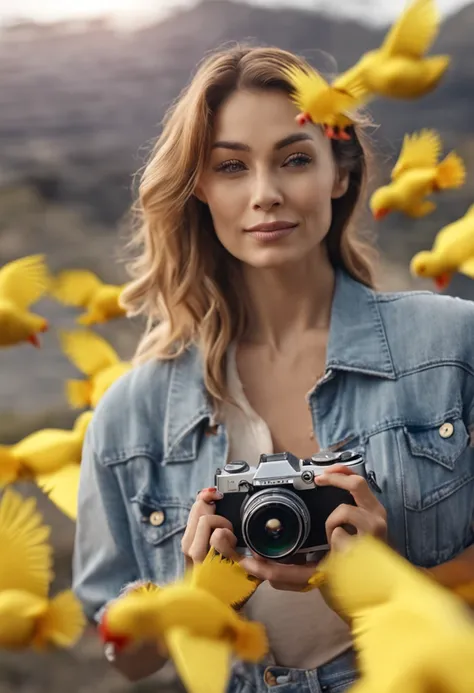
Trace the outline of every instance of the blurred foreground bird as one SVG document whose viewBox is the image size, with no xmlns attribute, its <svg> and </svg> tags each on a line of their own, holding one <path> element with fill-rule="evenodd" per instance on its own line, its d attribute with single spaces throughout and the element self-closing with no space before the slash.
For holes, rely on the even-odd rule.
<svg viewBox="0 0 474 693">
<path fill-rule="evenodd" d="M 436 87 L 449 65 L 450 60 L 448 56 L 424 57 L 436 39 L 440 23 L 440 15 L 435 0 L 414 0 L 404 11 L 388 32 L 380 48 L 364 54 L 354 66 L 334 81 L 333 87 L 342 90 L 355 81 L 360 81 L 365 87 L 367 94 L 398 99 L 413 99 L 424 96 Z"/>
<path fill-rule="evenodd" d="M 70 590 L 62 592 L 50 600 L 48 596 L 52 575 L 52 550 L 48 542 L 50 530 L 43 524 L 34 499 L 25 499 L 8 487 L 0 499 L 0 543 L 1 549 L 0 572 L 0 648 L 11 650 L 20 650 L 32 647 L 39 650 L 55 647 L 67 648 L 73 646 L 84 630 L 85 618 L 78 600 Z"/>
<path fill-rule="evenodd" d="M 436 236 L 431 250 L 418 252 L 412 259 L 410 266 L 412 274 L 420 277 L 433 278 L 436 286 L 440 290 L 446 288 L 450 282 L 452 276 L 455 272 L 459 272 L 474 279 L 474 205 L 471 205 L 463 217 L 441 229 Z"/>
<path fill-rule="evenodd" d="M 99 401 L 109 387 L 122 375 L 131 369 L 131 364 L 120 360 L 116 352 L 106 340 L 89 330 L 78 330 L 74 331 L 65 331 L 60 334 L 61 348 L 70 360 L 87 378 L 83 380 L 68 380 L 66 384 L 66 393 L 70 405 L 75 408 L 96 407 Z"/>
<path fill-rule="evenodd" d="M 352 85 L 347 83 L 344 90 L 340 90 L 331 85 L 317 72 L 309 68 L 305 70 L 294 67 L 286 70 L 286 75 L 293 88 L 293 92 L 290 98 L 300 111 L 296 121 L 301 125 L 310 122 L 323 126 L 326 135 L 332 139 L 351 140 L 351 135 L 348 129 L 355 123 L 351 115 L 363 101 L 366 95 L 366 91 L 358 80 L 353 80 Z"/>
<path fill-rule="evenodd" d="M 50 277 L 43 255 L 31 255 L 11 262 L 3 266 L 0 270 L 0 347 L 7 347 L 27 341 L 36 347 L 41 346 L 37 335 L 48 330 L 48 323 L 46 319 L 29 311 L 29 308 L 45 294 L 49 288 Z"/>
<path fill-rule="evenodd" d="M 472 693 L 474 686 L 474 620 L 463 602 L 381 542 L 369 536 L 349 540 L 344 550 L 330 553 L 321 563 L 310 583 L 315 587 L 322 588 L 335 611 L 350 623 L 358 656 L 361 679 L 350 689 L 352 693 Z"/>
<path fill-rule="evenodd" d="M 232 606 L 242 603 L 255 591 L 257 584 L 239 565 L 220 557 L 211 550 L 204 562 L 193 567 L 183 580 L 160 588 L 151 589 L 145 586 L 141 589 L 131 591 L 109 604 L 104 614 L 100 629 L 102 639 L 107 643 L 113 643 L 119 650 L 148 641 L 154 642 L 168 651 L 184 684 L 190 693 L 224 693 L 228 680 L 232 653 L 244 660 L 256 662 L 263 658 L 268 649 L 266 634 L 261 624 L 249 622 L 239 615 Z"/>
<path fill-rule="evenodd" d="M 371 197 L 370 206 L 375 219 L 380 219 L 393 211 L 400 211 L 411 217 L 416 218 L 424 216 L 432 212 L 436 207 L 434 202 L 424 199 L 430 194 L 448 189 L 459 188 L 464 184 L 466 173 L 463 161 L 453 150 L 440 163 L 438 161 L 442 146 L 439 134 L 433 130 L 425 129 L 420 132 L 405 136 L 400 154 L 391 174 L 392 182 L 388 185 L 378 188 Z"/>
<path fill-rule="evenodd" d="M 77 419 L 72 430 L 54 429 L 45 429 L 34 432 L 12 446 L 0 446 L 0 487 L 21 480 L 31 480 L 35 481 L 39 478 L 45 478 L 68 465 L 79 466 L 85 432 L 92 417 L 92 412 L 88 411 L 80 415 Z"/>
<path fill-rule="evenodd" d="M 84 308 L 85 312 L 77 318 L 77 323 L 87 326 L 99 323 L 104 323 L 112 319 L 126 315 L 125 311 L 119 304 L 119 298 L 125 285 L 119 286 L 103 283 L 93 272 L 86 270 L 64 270 L 58 274 L 53 281 L 51 291 L 51 296 L 65 305 Z"/>
</svg>

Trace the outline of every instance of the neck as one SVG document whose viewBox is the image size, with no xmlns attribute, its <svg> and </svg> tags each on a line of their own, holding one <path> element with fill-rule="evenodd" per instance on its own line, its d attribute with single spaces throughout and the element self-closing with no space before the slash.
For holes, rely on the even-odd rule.
<svg viewBox="0 0 474 693">
<path fill-rule="evenodd" d="M 250 322 L 245 341 L 250 343 L 265 344 L 278 351 L 295 342 L 298 337 L 308 332 L 328 330 L 329 326 L 335 281 L 335 272 L 329 260 L 325 247 L 321 246 L 310 256 L 302 263 L 274 268 L 255 268 L 245 264 L 243 274 L 250 305 Z"/>
</svg>

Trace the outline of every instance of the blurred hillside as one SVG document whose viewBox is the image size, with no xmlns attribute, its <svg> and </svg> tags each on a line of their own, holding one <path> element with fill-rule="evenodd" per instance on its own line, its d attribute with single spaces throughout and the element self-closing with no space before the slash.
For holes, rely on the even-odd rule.
<svg viewBox="0 0 474 693">
<path fill-rule="evenodd" d="M 53 270 L 69 267 L 86 267 L 98 272 L 105 281 L 122 282 L 125 278 L 124 267 L 118 260 L 125 214 L 130 205 L 133 175 L 144 163 L 150 145 L 158 134 L 164 111 L 187 82 L 205 53 L 234 39 L 274 45 L 302 54 L 324 72 L 344 71 L 366 50 L 379 45 L 384 32 L 309 12 L 286 9 L 274 10 L 223 0 L 207 0 L 199 6 L 176 15 L 159 24 L 128 34 L 114 32 L 105 22 L 48 26 L 18 25 L 0 35 L 0 265 L 19 256 L 44 251 Z M 438 91 L 417 103 L 375 102 L 372 113 L 380 127 L 370 134 L 379 156 L 378 180 L 382 179 L 397 152 L 404 133 L 423 127 L 439 128 L 448 147 L 458 147 L 471 171 L 464 190 L 443 196 L 436 215 L 415 224 L 394 216 L 379 226 L 383 260 L 380 284 L 388 288 L 432 287 L 410 279 L 406 266 L 414 252 L 430 245 L 438 228 L 462 214 L 472 201 L 471 190 L 474 167 L 474 121 L 472 117 L 474 4 L 445 22 L 435 50 L 452 54 L 453 64 Z M 63 393 L 63 379 L 77 374 L 59 352 L 55 329 L 73 326 L 74 312 L 45 300 L 38 307 L 55 327 L 43 338 L 41 351 L 25 346 L 0 351 L 0 442 L 11 443 L 35 429 L 50 425 L 67 426 L 75 416 L 68 410 Z M 119 693 L 126 691 L 176 690 L 171 671 L 131 687 L 109 668 L 93 638 L 85 637 L 73 653 L 45 657 L 0 655 L 0 693 L 58 693 L 66 689 L 86 693 Z M 43 499 L 41 506 L 53 528 L 59 587 L 69 584 L 73 525 Z M 141 326 L 121 319 L 97 330 L 109 338 L 124 359 L 132 355 Z M 474 299 L 474 282 L 459 278 L 450 290 Z"/>
</svg>

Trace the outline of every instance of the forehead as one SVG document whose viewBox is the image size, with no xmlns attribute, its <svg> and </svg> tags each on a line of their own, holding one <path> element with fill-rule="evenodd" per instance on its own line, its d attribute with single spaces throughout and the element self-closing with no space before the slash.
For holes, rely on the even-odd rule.
<svg viewBox="0 0 474 693">
<path fill-rule="evenodd" d="M 250 144 L 255 143 L 262 144 L 275 141 L 302 128 L 296 124 L 295 119 L 299 111 L 286 94 L 279 91 L 253 91 L 241 90 L 233 93 L 221 106 L 216 116 L 213 140 L 231 140 Z M 303 128 L 317 140 L 321 137 L 320 129 L 309 123 Z"/>
</svg>

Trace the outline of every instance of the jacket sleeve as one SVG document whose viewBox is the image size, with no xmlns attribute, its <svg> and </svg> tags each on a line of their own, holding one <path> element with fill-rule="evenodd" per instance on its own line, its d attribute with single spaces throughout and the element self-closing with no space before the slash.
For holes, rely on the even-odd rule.
<svg viewBox="0 0 474 693">
<path fill-rule="evenodd" d="M 78 501 L 78 508 L 73 563 L 73 588 L 83 607 L 86 615 L 90 621 L 99 622 L 102 611 L 107 602 L 117 597 L 125 584 L 139 579 L 139 571 L 134 552 L 127 509 L 120 488 L 114 467 L 105 465 L 98 459 L 93 447 L 93 429 L 96 422 L 92 421 L 88 428 L 84 443 Z"/>
</svg>

